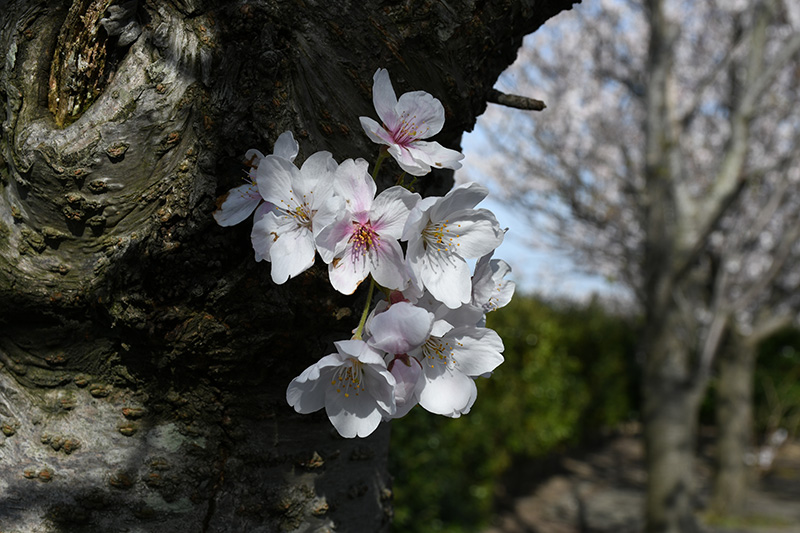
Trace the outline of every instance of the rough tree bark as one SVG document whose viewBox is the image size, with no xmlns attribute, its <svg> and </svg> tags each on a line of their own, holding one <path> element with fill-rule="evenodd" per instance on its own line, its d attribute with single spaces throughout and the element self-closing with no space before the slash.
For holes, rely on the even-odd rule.
<svg viewBox="0 0 800 533">
<path fill-rule="evenodd" d="M 324 415 L 300 416 L 285 404 L 285 388 L 291 378 L 350 333 L 361 296 L 341 297 L 328 288 L 325 269 L 317 268 L 281 287 L 271 284 L 268 265 L 253 262 L 248 227 L 218 228 L 211 217 L 216 197 L 241 182 L 243 152 L 252 147 L 268 153 L 280 132 L 292 128 L 301 143 L 301 158 L 324 148 L 340 159 L 376 154 L 359 127 L 357 116 L 371 115 L 371 78 L 377 67 L 388 67 L 399 92 L 421 88 L 443 100 L 448 121 L 438 141 L 456 147 L 462 132 L 472 127 L 499 72 L 513 60 L 522 38 L 573 0 L 351 2 L 170 0 L 137 2 L 0 0 L 0 96 L 4 105 L 0 155 L 0 522 L 5 530 L 36 531 L 384 531 L 389 521 L 391 492 L 386 466 L 387 426 L 365 441 L 338 439 Z M 450 176 L 428 177 L 429 190 L 445 190 Z"/>
</svg>

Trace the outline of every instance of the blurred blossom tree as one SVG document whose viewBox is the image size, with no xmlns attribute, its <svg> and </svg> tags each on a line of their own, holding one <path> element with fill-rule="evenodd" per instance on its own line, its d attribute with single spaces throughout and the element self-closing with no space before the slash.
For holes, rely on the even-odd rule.
<svg viewBox="0 0 800 533">
<path fill-rule="evenodd" d="M 549 109 L 535 115 L 493 108 L 488 113 L 494 155 L 484 154 L 482 171 L 496 179 L 513 204 L 528 213 L 541 244 L 568 249 L 587 272 L 600 273 L 630 289 L 645 317 L 640 343 L 643 369 L 643 417 L 649 475 L 646 514 L 648 532 L 686 532 L 695 531 L 693 465 L 698 409 L 710 379 L 713 359 L 727 333 L 729 341 L 720 367 L 721 393 L 735 398 L 735 409 L 721 412 L 722 441 L 735 444 L 722 447 L 721 474 L 732 491 L 717 494 L 717 503 L 741 497 L 744 469 L 730 470 L 741 461 L 750 430 L 730 425 L 749 402 L 755 342 L 792 319 L 797 306 L 798 272 L 795 265 L 800 249 L 800 169 L 796 157 L 800 131 L 800 59 L 800 7 L 790 0 L 689 2 L 674 0 L 606 0 L 553 20 L 553 27 L 530 38 L 515 64 L 501 79 L 500 90 L 544 98 Z"/>
</svg>

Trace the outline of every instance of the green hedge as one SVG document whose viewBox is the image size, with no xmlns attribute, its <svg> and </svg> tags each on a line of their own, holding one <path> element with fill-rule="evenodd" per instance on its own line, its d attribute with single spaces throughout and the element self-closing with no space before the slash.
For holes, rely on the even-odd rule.
<svg viewBox="0 0 800 533">
<path fill-rule="evenodd" d="M 574 445 L 602 430 L 635 416 L 637 383 L 634 360 L 635 334 L 631 321 L 609 313 L 595 303 L 582 306 L 552 305 L 530 297 L 517 296 L 510 305 L 489 315 L 488 326 L 496 330 L 504 340 L 506 360 L 490 379 L 478 379 L 478 399 L 470 414 L 455 420 L 434 416 L 417 407 L 406 417 L 392 423 L 391 471 L 394 477 L 395 510 L 394 531 L 398 533 L 466 532 L 477 531 L 487 523 L 493 511 L 494 497 L 500 478 L 515 460 L 543 457 L 568 445 Z"/>
</svg>

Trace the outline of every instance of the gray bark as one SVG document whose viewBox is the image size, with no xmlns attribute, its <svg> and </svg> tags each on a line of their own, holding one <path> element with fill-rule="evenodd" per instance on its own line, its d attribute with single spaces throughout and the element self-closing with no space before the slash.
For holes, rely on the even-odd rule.
<svg viewBox="0 0 800 533">
<path fill-rule="evenodd" d="M 371 2 L 256 1 L 248 3 L 194 0 L 115 2 L 108 0 L 0 1 L 0 98 L 5 106 L 0 148 L 0 467 L 0 524 L 8 531 L 353 531 L 385 531 L 391 514 L 391 491 L 386 465 L 388 426 L 366 440 L 339 439 L 323 414 L 297 416 L 284 400 L 289 380 L 331 349 L 331 341 L 348 338 L 364 296 L 342 297 L 328 287 L 326 269 L 318 267 L 280 287 L 271 284 L 268 264 L 253 262 L 248 225 L 218 228 L 211 217 L 217 197 L 241 181 L 243 153 L 251 147 L 268 153 L 280 132 L 292 128 L 301 144 L 301 159 L 316 150 L 330 150 L 338 160 L 378 153 L 359 129 L 358 115 L 372 116 L 371 77 L 377 67 L 388 67 L 398 93 L 424 89 L 443 101 L 449 121 L 437 140 L 452 148 L 481 112 L 495 78 L 513 59 L 524 35 L 573 2 L 569 0 L 410 2 L 400 5 Z M 449 186 L 449 175 L 427 177 L 423 189 L 440 192 Z"/>
<path fill-rule="evenodd" d="M 721 515 L 734 515 L 741 509 L 745 499 L 752 472 L 745 462 L 745 456 L 752 448 L 752 435 L 754 373 L 757 353 L 756 345 L 748 339 L 732 332 L 718 355 L 718 374 L 716 395 L 717 447 L 718 466 L 714 481 L 714 487 L 711 508 L 712 512 Z"/>
</svg>

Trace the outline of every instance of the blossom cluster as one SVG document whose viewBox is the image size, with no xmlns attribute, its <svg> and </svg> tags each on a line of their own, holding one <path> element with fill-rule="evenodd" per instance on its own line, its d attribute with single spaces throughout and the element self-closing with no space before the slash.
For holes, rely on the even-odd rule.
<svg viewBox="0 0 800 533">
<path fill-rule="evenodd" d="M 459 169 L 463 154 L 426 140 L 440 131 L 445 121 L 442 102 L 423 91 L 408 92 L 397 98 L 386 70 L 380 68 L 374 75 L 373 101 L 381 123 L 365 116 L 359 119 L 370 140 L 383 145 L 371 176 L 368 161 L 348 159 L 338 164 L 330 152 L 320 151 L 308 156 L 299 168 L 294 162 L 300 149 L 291 132 L 278 136 L 271 156 L 252 149 L 246 155 L 249 170 L 246 183 L 226 193 L 213 217 L 222 226 L 236 225 L 255 213 L 251 238 L 256 260 L 270 262 L 272 280 L 279 285 L 309 269 L 318 255 L 327 266 L 331 285 L 339 292 L 350 295 L 369 278 L 367 306 L 351 339 L 335 342 L 335 352 L 325 356 L 302 372 L 287 386 L 287 401 L 300 414 L 324 410 L 342 437 L 364 437 L 372 433 L 382 421 L 403 416 L 417 404 L 431 413 L 456 417 L 469 412 L 477 396 L 476 378 L 489 375 L 503 360 L 503 343 L 497 333 L 485 326 L 485 314 L 510 302 L 515 283 L 505 278 L 511 268 L 503 261 L 491 258 L 505 235 L 492 212 L 476 207 L 489 192 L 476 182 L 458 186 L 442 197 L 423 197 L 398 184 L 378 193 L 375 178 L 384 158 L 391 154 L 405 173 L 421 177 L 434 168 Z M 374 287 L 381 288 L 386 297 L 371 308 Z M 475 260 L 474 271 L 466 260 Z"/>
</svg>

